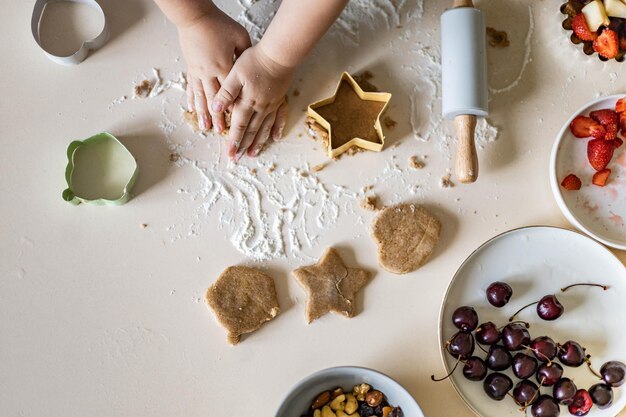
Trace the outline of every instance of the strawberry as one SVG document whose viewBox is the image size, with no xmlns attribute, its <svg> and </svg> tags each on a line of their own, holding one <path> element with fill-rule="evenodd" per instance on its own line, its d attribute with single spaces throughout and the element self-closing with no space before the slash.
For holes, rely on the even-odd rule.
<svg viewBox="0 0 626 417">
<path fill-rule="evenodd" d="M 561 186 L 567 190 L 573 191 L 576 190 L 580 190 L 580 189 L 582 185 L 580 178 L 573 174 L 570 174 L 565 177 L 561 183 Z"/>
<path fill-rule="evenodd" d="M 626 112 L 622 112 L 624 113 L 620 113 L 620 117 L 619 122 L 620 128 L 622 135 L 626 135 Z"/>
<path fill-rule="evenodd" d="M 600 110 L 592 111 L 589 115 L 592 119 L 596 121 L 606 127 L 607 125 L 616 124 L 618 123 L 618 114 L 611 109 L 602 109 Z"/>
<path fill-rule="evenodd" d="M 617 138 L 617 134 L 619 130 L 617 124 L 613 124 L 605 126 L 606 132 L 605 137 L 604 135 L 604 140 L 611 141 L 616 139 Z"/>
<path fill-rule="evenodd" d="M 611 169 L 605 169 L 598 172 L 597 172 L 593 175 L 592 182 L 593 184 L 598 186 L 603 187 L 605 186 L 609 177 L 611 173 Z"/>
<path fill-rule="evenodd" d="M 593 41 L 597 38 L 597 34 L 591 31 L 588 26 L 585 17 L 583 13 L 578 13 L 572 20 L 571 24 L 573 31 L 577 37 L 584 41 Z"/>
<path fill-rule="evenodd" d="M 624 113 L 622 112 L 626 111 L 626 97 L 624 97 L 617 100 L 615 107 L 615 111 L 618 113 Z"/>
<path fill-rule="evenodd" d="M 594 40 L 593 45 L 593 49 L 600 55 L 608 59 L 615 58 L 619 52 L 618 37 L 615 31 L 607 28 Z"/>
<path fill-rule="evenodd" d="M 622 146 L 623 142 L 623 140 L 621 138 L 617 138 L 613 140 L 614 145 L 616 149 Z"/>
<path fill-rule="evenodd" d="M 592 136 L 595 138 L 604 138 L 606 131 L 604 127 L 599 123 L 589 117 L 583 116 L 578 116 L 570 123 L 570 130 L 576 137 L 581 138 L 586 138 Z"/>
<path fill-rule="evenodd" d="M 601 171 L 605 169 L 610 162 L 613 156 L 615 150 L 615 146 L 613 142 L 600 139 L 593 139 L 588 142 L 587 155 L 588 153 L 588 159 L 592 167 L 597 171 Z"/>
</svg>

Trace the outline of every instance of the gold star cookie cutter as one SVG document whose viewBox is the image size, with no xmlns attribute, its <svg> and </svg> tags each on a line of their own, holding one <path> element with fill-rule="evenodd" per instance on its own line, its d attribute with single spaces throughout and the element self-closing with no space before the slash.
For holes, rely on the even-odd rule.
<svg viewBox="0 0 626 417">
<path fill-rule="evenodd" d="M 328 137 L 327 150 L 329 157 L 334 158 L 345 152 L 354 146 L 371 151 L 379 152 L 384 148 L 385 138 L 381 123 L 381 117 L 387 108 L 392 96 L 390 93 L 374 92 L 370 92 L 364 91 L 349 73 L 343 72 L 341 78 L 333 95 L 329 97 L 309 105 L 307 111 L 307 115 L 328 132 Z M 376 134 L 376 141 L 368 140 L 364 138 L 356 136 L 339 145 L 335 142 L 330 121 L 319 113 L 321 108 L 335 103 L 342 87 L 342 83 L 347 83 L 360 99 L 365 102 L 372 102 L 383 103 L 382 107 L 376 116 L 375 121 L 373 126 Z"/>
</svg>

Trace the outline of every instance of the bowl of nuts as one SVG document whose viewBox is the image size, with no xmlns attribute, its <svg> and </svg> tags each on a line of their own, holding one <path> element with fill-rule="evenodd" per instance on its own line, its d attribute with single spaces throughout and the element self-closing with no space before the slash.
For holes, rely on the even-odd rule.
<svg viewBox="0 0 626 417">
<path fill-rule="evenodd" d="M 274 417 L 424 417 L 422 410 L 413 398 L 401 385 L 391 378 L 379 372 L 366 368 L 346 366 L 326 369 L 315 373 L 303 379 L 288 393 Z"/>
</svg>

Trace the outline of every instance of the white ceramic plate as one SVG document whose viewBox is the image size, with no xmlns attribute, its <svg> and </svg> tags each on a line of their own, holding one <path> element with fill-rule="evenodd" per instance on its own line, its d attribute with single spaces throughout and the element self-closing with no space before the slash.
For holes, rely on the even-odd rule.
<svg viewBox="0 0 626 417">
<path fill-rule="evenodd" d="M 626 269 L 616 257 L 600 244 L 576 232 L 552 227 L 530 227 L 511 231 L 494 238 L 477 249 L 460 267 L 450 285 L 444 299 L 440 315 L 440 343 L 441 347 L 457 330 L 451 322 L 452 312 L 461 305 L 473 306 L 479 314 L 479 322 L 492 321 L 498 325 L 505 325 L 510 317 L 518 308 L 553 292 L 565 307 L 565 313 L 554 322 L 543 321 L 537 316 L 535 308 L 529 308 L 519 315 L 519 319 L 529 321 L 531 337 L 547 335 L 561 343 L 572 339 L 582 344 L 593 357 L 592 362 L 597 369 L 608 360 L 626 361 L 626 327 L 624 323 L 626 292 Z M 483 417 L 517 417 L 521 415 L 514 401 L 508 397 L 499 402 L 491 400 L 484 392 L 482 382 L 473 382 L 465 379 L 460 366 L 450 379 L 459 394 L 476 414 Z M 509 283 L 513 289 L 512 300 L 504 307 L 499 309 L 492 306 L 486 301 L 485 290 L 489 284 L 497 280 Z M 613 417 L 626 406 L 626 386 L 614 390 L 613 406 L 603 411 L 594 407 L 588 417 Z M 583 365 L 579 368 L 564 367 L 566 376 L 574 379 L 579 388 L 588 388 L 600 381 Z M 577 287 L 560 294 L 560 287 L 581 282 L 594 282 L 610 285 L 607 291 L 594 287 Z M 457 360 L 447 354 L 443 354 L 445 369 L 451 370 Z M 487 356 L 476 346 L 475 355 Z M 507 373 L 514 382 L 518 382 L 509 369 Z M 570 415 L 563 406 L 561 415 Z M 551 388 L 543 388 L 541 392 L 550 393 Z"/>
<path fill-rule="evenodd" d="M 625 95 L 616 95 L 598 99 L 586 104 L 573 115 L 564 125 L 558 135 L 552 151 L 550 166 L 550 180 L 553 193 L 562 212 L 571 224 L 588 235 L 609 246 L 626 251 L 626 144 L 616 150 L 612 161 L 608 167 L 612 172 L 608 184 L 604 187 L 599 187 L 592 184 L 591 180 L 595 171 L 588 162 L 587 155 L 587 144 L 589 139 L 576 138 L 571 132 L 569 126 L 572 120 L 579 115 L 588 116 L 590 111 L 606 108 L 614 109 L 616 101 Z M 569 191 L 562 188 L 560 184 L 564 177 L 573 172 L 582 180 L 583 185 L 580 191 Z"/>
</svg>

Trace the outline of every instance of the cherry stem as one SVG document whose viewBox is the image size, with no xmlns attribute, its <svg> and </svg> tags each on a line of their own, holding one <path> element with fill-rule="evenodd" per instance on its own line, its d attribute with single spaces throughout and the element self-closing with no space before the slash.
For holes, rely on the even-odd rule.
<svg viewBox="0 0 626 417">
<path fill-rule="evenodd" d="M 537 350 L 535 350 L 528 346 L 524 345 L 521 346 L 531 351 L 535 354 L 540 356 L 547 360 L 547 366 L 550 367 L 551 367 L 553 362 L 552 361 L 550 358 L 541 352 Z"/>
<path fill-rule="evenodd" d="M 499 326 L 498 330 L 504 329 L 503 328 L 510 324 L 516 324 L 520 323 L 525 325 L 526 328 L 530 328 L 530 324 L 528 322 L 516 320 L 516 321 L 509 322 L 508 324 L 500 327 Z"/>
<path fill-rule="evenodd" d="M 529 304 L 528 304 L 520 309 L 509 318 L 509 322 L 513 322 L 515 316 L 528 307 L 539 303 L 539 301 L 536 301 Z"/>
<path fill-rule="evenodd" d="M 585 357 L 585 362 L 587 365 L 589 369 L 594 375 L 600 379 L 603 379 L 601 375 L 596 371 L 593 369 L 590 358 L 590 354 Z"/>
<path fill-rule="evenodd" d="M 439 382 L 444 380 L 450 377 L 454 372 L 458 366 L 461 361 L 461 359 L 462 358 L 458 357 L 454 367 L 453 368 L 445 377 L 438 379 L 433 375 L 431 375 L 431 380 L 435 382 Z"/>
<path fill-rule="evenodd" d="M 604 291 L 608 290 L 609 286 L 605 285 L 598 284 L 592 283 L 576 283 L 578 284 L 573 284 L 560 289 L 562 290 L 560 291 L 564 292 L 571 288 L 579 286 L 592 286 L 602 288 Z"/>
<path fill-rule="evenodd" d="M 481 344 L 477 343 L 477 346 L 485 353 L 489 353 L 488 351 L 483 348 Z"/>
</svg>

